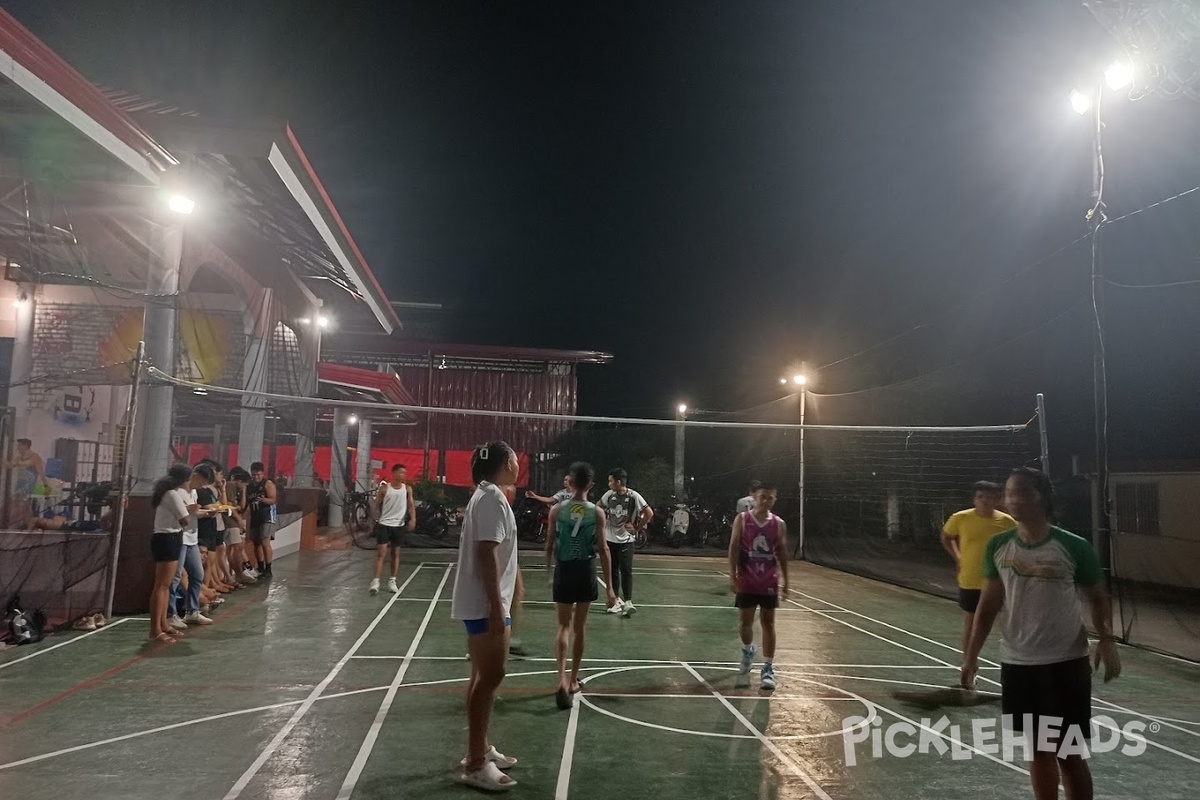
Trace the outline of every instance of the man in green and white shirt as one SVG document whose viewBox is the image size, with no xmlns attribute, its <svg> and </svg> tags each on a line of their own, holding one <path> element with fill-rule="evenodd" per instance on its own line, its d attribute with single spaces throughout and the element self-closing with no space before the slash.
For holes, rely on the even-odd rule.
<svg viewBox="0 0 1200 800">
<path fill-rule="evenodd" d="M 1001 649 L 1002 712 L 1014 730 L 1031 735 L 1035 744 L 1030 774 L 1036 798 L 1056 798 L 1060 776 L 1069 798 L 1092 800 L 1092 782 L 1088 763 L 1080 753 L 1059 757 L 1060 744 L 1091 740 L 1091 670 L 1089 666 L 1087 634 L 1082 622 L 1081 591 L 1088 596 L 1093 625 L 1099 638 L 1095 664 L 1105 663 L 1105 682 L 1118 676 L 1120 665 L 1110 628 L 1111 610 L 1096 553 L 1086 540 L 1050 524 L 1053 486 L 1046 475 L 1036 470 L 1020 467 L 1007 480 L 1005 498 L 1009 513 L 1017 520 L 1018 529 L 993 536 L 987 543 L 982 569 L 987 582 L 981 596 L 962 669 L 962 686 L 973 689 L 980 650 L 999 615 L 1003 637 Z M 1041 735 L 1041 727 L 1052 726 L 1049 736 Z M 1039 745 L 1044 741 L 1051 746 L 1045 751 Z"/>
</svg>

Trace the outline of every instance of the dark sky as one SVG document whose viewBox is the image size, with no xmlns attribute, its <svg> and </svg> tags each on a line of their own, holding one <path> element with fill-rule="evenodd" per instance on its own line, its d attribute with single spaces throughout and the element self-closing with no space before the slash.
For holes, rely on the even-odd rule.
<svg viewBox="0 0 1200 800">
<path fill-rule="evenodd" d="M 705 408 L 739 408 L 779 397 L 778 375 L 800 359 L 822 366 L 899 335 L 896 341 L 817 373 L 817 412 L 817 421 L 873 422 L 907 417 L 961 424 L 1024 421 L 1038 389 L 1048 394 L 1058 454 L 1089 449 L 1091 365 L 1087 241 L 1045 258 L 1086 232 L 1090 173 L 1088 121 L 1069 113 L 1066 93 L 1121 52 L 1075 0 L 929 1 L 495 3 L 3 1 L 5 7 L 91 79 L 225 116 L 266 111 L 289 118 L 385 289 L 396 300 L 445 300 L 455 305 L 454 339 L 491 343 L 608 350 L 617 362 L 582 374 L 581 409 L 589 413 L 667 415 L 678 398 Z M 1109 290 L 1114 455 L 1190 455 L 1196 445 L 1199 287 L 1173 290 Z M 1196 104 L 1151 98 L 1113 103 L 1108 112 L 1109 209 L 1112 218 L 1200 183 Z M 1154 283 L 1196 277 L 1198 194 L 1112 226 L 1105 240 L 1106 266 L 1119 283 Z"/>
</svg>

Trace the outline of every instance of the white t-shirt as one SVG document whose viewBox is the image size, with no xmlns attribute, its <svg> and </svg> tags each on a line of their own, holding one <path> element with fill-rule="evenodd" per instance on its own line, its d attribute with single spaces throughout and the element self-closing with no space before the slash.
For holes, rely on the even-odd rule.
<svg viewBox="0 0 1200 800">
<path fill-rule="evenodd" d="M 634 523 L 642 511 L 649 505 L 638 492 L 627 488 L 622 495 L 610 489 L 603 495 L 599 504 L 606 515 L 606 540 L 612 543 L 623 544 L 635 541 L 635 534 L 622 528 L 625 523 Z"/>
<path fill-rule="evenodd" d="M 499 586 L 504 615 L 509 616 L 517 578 L 517 533 L 514 513 L 501 488 L 487 481 L 480 483 L 465 510 L 462 524 L 457 572 L 454 583 L 451 616 L 457 620 L 483 619 L 489 617 L 489 607 L 479 572 L 477 542 L 498 542 L 495 554 L 499 570 Z"/>
<path fill-rule="evenodd" d="M 154 532 L 158 533 L 177 532 L 184 530 L 179 521 L 189 516 L 187 508 L 189 501 L 188 489 L 179 488 L 167 491 L 159 505 L 155 508 L 154 527 Z"/>
<path fill-rule="evenodd" d="M 406 524 L 408 511 L 408 488 L 406 483 L 398 489 L 387 483 L 381 484 L 386 487 L 382 501 L 379 521 L 380 525 L 391 527 L 399 527 Z"/>
<path fill-rule="evenodd" d="M 194 515 L 189 517 L 188 525 L 183 530 L 183 546 L 194 546 L 198 545 L 198 518 Z M 176 491 L 186 492 L 187 504 L 192 505 L 198 504 L 198 499 L 196 490 L 192 489 L 181 489 Z"/>
</svg>

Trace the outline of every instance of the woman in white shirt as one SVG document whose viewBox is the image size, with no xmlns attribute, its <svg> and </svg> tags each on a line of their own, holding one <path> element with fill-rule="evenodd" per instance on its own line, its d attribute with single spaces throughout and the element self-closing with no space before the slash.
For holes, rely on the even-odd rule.
<svg viewBox="0 0 1200 800">
<path fill-rule="evenodd" d="M 155 512 L 151 549 L 155 567 L 154 585 L 150 597 L 151 642 L 174 643 L 173 630 L 168 623 L 168 606 L 171 583 L 176 573 L 183 546 L 183 531 L 190 522 L 190 492 L 187 487 L 191 479 L 192 469 L 184 464 L 170 467 L 167 475 L 157 481 L 152 489 L 151 502 Z"/>
<path fill-rule="evenodd" d="M 464 513 L 452 607 L 452 618 L 464 622 L 472 671 L 467 690 L 468 728 L 468 755 L 460 763 L 460 782 L 489 791 L 504 791 L 516 785 L 516 781 L 501 772 L 516 765 L 516 759 L 504 755 L 488 742 L 488 729 L 496 692 L 505 675 L 511 620 L 511 609 L 518 576 L 515 517 L 501 486 L 515 485 L 520 471 L 516 454 L 508 444 L 498 441 L 475 449 L 472 458 L 472 478 L 477 487 Z"/>
</svg>

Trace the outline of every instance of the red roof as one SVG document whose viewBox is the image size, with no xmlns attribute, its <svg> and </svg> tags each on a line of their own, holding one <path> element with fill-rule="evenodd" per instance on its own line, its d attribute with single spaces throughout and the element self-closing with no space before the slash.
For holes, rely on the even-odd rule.
<svg viewBox="0 0 1200 800">
<path fill-rule="evenodd" d="M 84 121 L 64 112 L 72 106 L 85 117 L 130 149 L 143 160 L 144 164 L 129 164 L 150 181 L 156 181 L 159 174 L 177 165 L 178 161 L 128 116 L 108 100 L 102 92 L 4 10 L 0 8 L 0 52 L 13 62 L 12 66 L 4 64 L 4 75 L 90 137 L 96 140 L 95 134 L 80 125 Z M 65 102 L 66 106 L 55 101 L 54 95 Z M 29 76 L 37 80 L 33 83 L 25 80 Z M 44 91 L 47 86 L 51 94 Z"/>
<path fill-rule="evenodd" d="M 364 352 L 393 355 L 446 357 L 468 359 L 541 362 L 590 363 L 610 363 L 613 359 L 612 354 L 599 351 L 512 347 L 491 345 L 439 343 L 397 339 L 377 334 L 365 334 L 361 335 L 334 333 L 326 346 L 328 351 L 342 353 L 359 353 Z"/>
<path fill-rule="evenodd" d="M 379 395 L 383 402 L 400 405 L 416 405 L 415 400 L 397 376 L 391 372 L 383 372 L 348 366 L 321 362 L 317 365 L 319 382 L 350 388 Z"/>
</svg>

